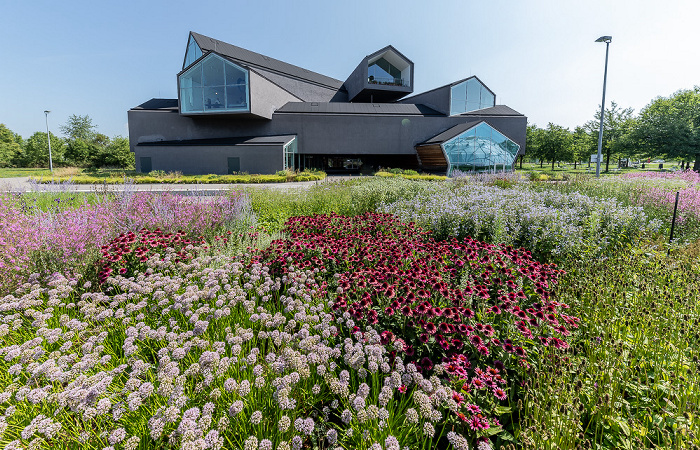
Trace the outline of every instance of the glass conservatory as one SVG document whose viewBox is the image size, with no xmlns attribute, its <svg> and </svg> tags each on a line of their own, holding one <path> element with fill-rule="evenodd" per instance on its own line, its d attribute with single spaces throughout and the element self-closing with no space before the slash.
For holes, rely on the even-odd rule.
<svg viewBox="0 0 700 450">
<path fill-rule="evenodd" d="M 448 163 L 448 177 L 456 169 L 463 171 L 488 171 L 511 170 L 520 146 L 492 127 L 485 122 L 480 122 L 479 124 L 442 143 L 442 148 Z"/>
</svg>

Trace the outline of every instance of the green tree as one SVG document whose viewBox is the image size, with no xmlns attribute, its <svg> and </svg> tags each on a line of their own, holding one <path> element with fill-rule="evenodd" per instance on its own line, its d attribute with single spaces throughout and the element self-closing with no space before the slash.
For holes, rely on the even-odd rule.
<svg viewBox="0 0 700 450">
<path fill-rule="evenodd" d="M 538 128 L 536 124 L 528 124 L 526 130 L 526 153 L 532 158 L 536 158 L 540 160 L 540 164 L 542 168 L 544 158 L 540 154 L 542 139 L 544 130 Z"/>
<path fill-rule="evenodd" d="M 590 134 L 581 126 L 577 126 L 572 134 L 571 154 L 574 164 L 574 168 L 575 170 L 579 161 L 586 160 L 590 161 L 589 156 L 595 144 Z"/>
<path fill-rule="evenodd" d="M 36 132 L 26 141 L 20 164 L 27 167 L 49 167 L 49 152 L 47 136 L 45 132 Z M 62 164 L 64 160 L 65 142 L 60 138 L 51 133 L 51 147 L 52 159 L 54 166 Z"/>
<path fill-rule="evenodd" d="M 96 133 L 97 126 L 92 123 L 92 119 L 87 115 L 83 116 L 73 114 L 70 116 L 65 124 L 60 126 L 61 131 L 69 141 L 80 139 L 87 142 L 92 141 Z"/>
<path fill-rule="evenodd" d="M 543 159 L 551 160 L 552 164 L 552 170 L 554 170 L 554 165 L 556 161 L 570 161 L 572 158 L 572 143 L 573 141 L 571 133 L 568 129 L 550 122 L 542 134 L 539 146 L 539 153 Z"/>
<path fill-rule="evenodd" d="M 612 101 L 610 108 L 606 108 L 603 123 L 603 133 L 602 152 L 605 156 L 606 160 L 606 164 L 605 171 L 608 172 L 611 156 L 623 153 L 628 149 L 628 141 L 624 139 L 624 136 L 631 131 L 634 123 L 633 112 L 633 108 L 621 108 L 616 102 Z M 600 108 L 595 114 L 595 119 L 586 123 L 584 127 L 591 136 L 595 143 L 595 152 L 597 152 L 597 145 L 599 137 L 600 121 Z"/>
<path fill-rule="evenodd" d="M 133 152 L 131 152 L 128 138 L 117 136 L 112 139 L 108 145 L 95 154 L 92 160 L 92 165 L 99 167 L 108 166 L 129 169 L 133 168 L 135 165 L 135 156 Z"/>
<path fill-rule="evenodd" d="M 5 167 L 12 166 L 22 152 L 22 140 L 21 136 L 13 132 L 3 124 L 0 123 L 0 167 Z"/>
<path fill-rule="evenodd" d="M 693 170 L 700 173 L 700 87 L 696 86 L 692 89 L 686 90 L 680 90 L 667 98 L 659 97 L 654 100 L 642 110 L 633 133 L 635 141 L 641 145 L 648 156 L 663 155 L 670 159 L 679 158 L 685 161 L 693 161 Z"/>
</svg>

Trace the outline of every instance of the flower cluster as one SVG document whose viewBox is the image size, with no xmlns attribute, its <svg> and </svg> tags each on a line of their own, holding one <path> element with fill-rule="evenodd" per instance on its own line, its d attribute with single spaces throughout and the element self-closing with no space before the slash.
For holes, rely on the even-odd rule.
<svg viewBox="0 0 700 450">
<path fill-rule="evenodd" d="M 511 188 L 503 188 L 476 183 L 456 183 L 455 186 L 435 185 L 431 191 L 413 197 L 382 205 L 380 211 L 393 214 L 404 222 L 414 222 L 427 229 L 433 230 L 437 238 L 442 239 L 453 237 L 463 238 L 469 236 L 490 242 L 528 248 L 540 259 L 558 260 L 584 253 L 595 255 L 606 253 L 622 242 L 630 242 L 657 230 L 660 224 L 648 218 L 641 207 L 626 207 L 613 199 L 597 199 L 577 193 L 563 193 L 556 190 L 535 191 L 524 185 Z"/>
<path fill-rule="evenodd" d="M 388 214 L 368 214 L 351 218 L 333 215 L 292 218 L 286 229 L 287 239 L 274 242 L 258 257 L 270 264 L 274 274 L 283 275 L 297 267 L 310 268 L 327 274 L 336 320 L 348 334 L 363 336 L 366 325 L 379 333 L 380 342 L 390 347 L 390 363 L 399 356 L 410 362 L 411 371 L 428 375 L 437 370 L 464 392 L 445 396 L 452 411 L 475 431 L 489 429 L 489 422 L 479 411 L 475 414 L 463 396 L 491 405 L 506 398 L 507 376 L 521 375 L 529 365 L 528 354 L 541 345 L 565 349 L 570 329 L 578 327 L 579 319 L 566 314 L 567 305 L 557 302 L 551 295 L 562 270 L 533 260 L 530 252 L 508 246 L 488 244 L 471 239 L 436 241 L 414 225 L 401 223 Z M 369 361 L 370 372 L 380 371 L 380 366 Z"/>
<path fill-rule="evenodd" d="M 349 448 L 417 446 L 424 442 L 438 443 L 452 388 L 434 377 L 426 377 L 389 350 L 377 329 L 348 333 L 335 319 L 330 306 L 336 295 L 327 291 L 329 274 L 315 268 L 289 268 L 279 277 L 257 258 L 249 262 L 210 254 L 195 246 L 192 258 L 176 262 L 175 249 L 166 249 L 164 259 L 152 257 L 143 262 L 145 270 L 128 278 L 113 272 L 98 291 L 56 274 L 46 286 L 35 274 L 13 294 L 0 298 L 0 370 L 10 375 L 0 378 L 0 402 L 3 406 L 0 440 L 12 448 L 60 445 L 78 448 L 158 447 L 219 449 L 230 446 L 255 449 L 299 449 L 326 441 Z M 121 244 L 141 246 L 139 234 L 123 234 Z M 404 426 L 404 414 L 415 414 L 415 422 Z"/>
</svg>

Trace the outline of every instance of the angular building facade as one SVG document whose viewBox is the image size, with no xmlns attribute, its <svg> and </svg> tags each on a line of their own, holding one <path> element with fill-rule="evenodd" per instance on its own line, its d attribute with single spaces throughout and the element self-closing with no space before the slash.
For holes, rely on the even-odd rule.
<svg viewBox="0 0 700 450">
<path fill-rule="evenodd" d="M 320 169 L 330 173 L 354 172 L 386 167 L 422 170 L 434 172 L 511 170 L 517 157 L 525 149 L 526 117 L 504 105 L 496 105 L 496 95 L 475 76 L 413 96 L 414 63 L 393 47 L 388 46 L 365 57 L 343 82 L 197 33 L 190 32 L 181 72 L 177 75 L 178 99 L 152 99 L 128 111 L 130 147 L 135 154 L 137 171 L 180 171 L 187 174 L 272 173 L 281 170 Z"/>
</svg>

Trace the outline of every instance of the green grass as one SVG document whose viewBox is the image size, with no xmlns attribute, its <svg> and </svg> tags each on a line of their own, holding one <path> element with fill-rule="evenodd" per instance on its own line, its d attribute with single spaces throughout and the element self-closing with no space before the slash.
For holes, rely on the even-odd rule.
<svg viewBox="0 0 700 450">
<path fill-rule="evenodd" d="M 572 347 L 563 358 L 549 353 L 550 363 L 534 369 L 520 414 L 522 420 L 519 437 L 526 448 L 549 449 L 574 449 L 579 443 L 585 448 L 653 448 L 686 449 L 700 444 L 700 419 L 698 413 L 700 402 L 700 339 L 696 331 L 700 321 L 700 268 L 696 255 L 688 251 L 670 256 L 650 249 L 638 248 L 626 251 L 606 260 L 574 262 L 567 267 L 568 275 L 560 284 L 558 300 L 571 305 L 572 315 L 582 318 L 581 324 L 571 340 Z"/>
<path fill-rule="evenodd" d="M 386 178 L 398 177 L 412 180 L 435 181 L 441 181 L 447 179 L 447 177 L 443 175 L 423 174 L 407 174 L 403 173 L 397 174 L 389 172 L 381 171 L 375 173 L 374 176 Z"/>
<path fill-rule="evenodd" d="M 38 183 L 66 182 L 70 181 L 76 184 L 122 184 L 127 178 L 136 184 L 197 184 L 276 183 L 307 181 L 317 181 L 325 178 L 325 173 L 317 171 L 308 171 L 300 172 L 282 171 L 275 174 L 263 175 L 257 174 L 219 175 L 214 174 L 202 175 L 184 175 L 178 172 L 167 173 L 158 171 L 147 174 L 132 171 L 105 169 L 90 171 L 80 169 L 78 173 L 68 175 L 50 176 L 50 174 L 32 176 Z"/>
<path fill-rule="evenodd" d="M 556 163 L 553 170 L 550 162 L 542 165 L 533 163 L 522 163 L 522 170 L 520 164 L 515 165 L 516 172 L 525 174 L 536 173 L 544 174 L 554 178 L 558 176 L 591 175 L 595 176 L 596 168 L 596 164 L 591 164 L 589 169 L 588 163 L 580 164 L 574 169 L 573 163 L 562 163 L 558 166 Z M 617 164 L 611 162 L 608 173 L 605 170 L 605 164 L 601 164 L 601 176 L 608 176 L 634 172 L 666 172 L 672 169 L 680 170 L 680 165 L 675 162 L 668 162 L 664 163 L 664 169 L 658 169 L 658 163 L 647 163 L 645 170 L 640 167 L 621 168 L 617 168 Z"/>
<path fill-rule="evenodd" d="M 31 176 L 37 177 L 42 176 L 51 176 L 51 171 L 47 168 L 0 168 L 0 178 L 30 177 Z"/>
</svg>

